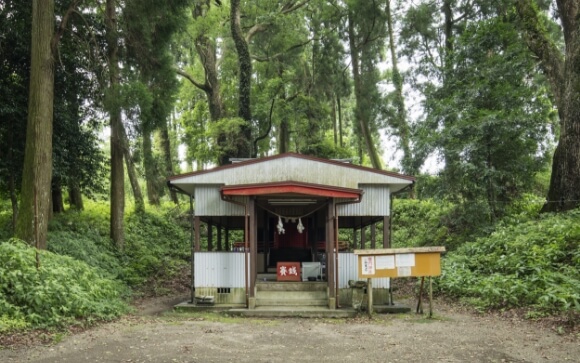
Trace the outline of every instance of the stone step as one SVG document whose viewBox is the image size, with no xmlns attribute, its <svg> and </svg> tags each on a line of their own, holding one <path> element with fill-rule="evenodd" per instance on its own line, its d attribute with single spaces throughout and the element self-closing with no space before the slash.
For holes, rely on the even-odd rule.
<svg viewBox="0 0 580 363">
<path fill-rule="evenodd" d="M 256 307 L 272 306 L 276 306 L 280 307 L 287 306 L 328 306 L 328 299 L 265 299 L 258 297 L 256 300 Z"/>
<path fill-rule="evenodd" d="M 310 300 L 327 299 L 328 297 L 326 291 L 258 291 L 256 295 L 256 299 L 266 299 L 285 300 L 289 301 L 304 300 Z"/>
<path fill-rule="evenodd" d="M 282 282 L 260 281 L 256 281 L 256 290 L 259 291 L 322 291 L 326 292 L 328 286 L 326 282 Z"/>
</svg>

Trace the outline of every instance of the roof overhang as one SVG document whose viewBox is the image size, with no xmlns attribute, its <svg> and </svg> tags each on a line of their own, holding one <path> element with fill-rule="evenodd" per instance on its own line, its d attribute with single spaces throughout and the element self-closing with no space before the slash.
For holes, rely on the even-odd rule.
<svg viewBox="0 0 580 363">
<path fill-rule="evenodd" d="M 276 195 L 285 195 L 308 196 L 334 198 L 357 199 L 362 196 L 363 191 L 359 189 L 344 188 L 317 184 L 304 183 L 290 181 L 286 182 L 279 182 L 254 184 L 223 186 L 220 193 L 225 196 L 253 196 Z"/>
</svg>

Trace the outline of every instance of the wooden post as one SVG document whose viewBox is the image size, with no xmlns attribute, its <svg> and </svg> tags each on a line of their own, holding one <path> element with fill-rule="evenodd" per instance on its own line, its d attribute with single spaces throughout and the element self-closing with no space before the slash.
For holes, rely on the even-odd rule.
<svg viewBox="0 0 580 363">
<path fill-rule="evenodd" d="M 376 247 L 376 225 L 374 222 L 371 226 L 371 249 L 375 249 Z"/>
<path fill-rule="evenodd" d="M 361 249 L 366 249 L 366 227 L 362 226 L 361 229 Z"/>
<path fill-rule="evenodd" d="M 373 312 L 373 293 L 372 282 L 372 278 L 368 278 L 367 281 L 367 308 L 369 316 L 372 316 Z"/>
<path fill-rule="evenodd" d="M 208 252 L 213 250 L 213 226 L 209 221 L 207 224 L 207 250 Z"/>
<path fill-rule="evenodd" d="M 329 292 L 329 309 L 335 309 L 336 305 L 335 278 L 334 235 L 334 209 L 333 202 L 331 201 L 327 205 L 326 220 L 326 273 Z"/>
<path fill-rule="evenodd" d="M 424 314 L 423 313 L 422 302 L 422 298 L 424 282 L 424 277 L 421 277 L 421 281 L 418 299 L 418 305 L 417 303 L 416 313 Z"/>
<path fill-rule="evenodd" d="M 432 278 L 433 277 L 429 276 L 429 318 L 432 318 L 433 314 L 432 305 L 433 294 L 432 287 Z"/>
<path fill-rule="evenodd" d="M 225 250 L 227 251 L 231 251 L 231 248 L 229 239 L 230 235 L 229 232 L 229 228 L 226 227 L 224 233 L 225 231 Z"/>
<path fill-rule="evenodd" d="M 217 251 L 222 251 L 222 230 L 221 225 L 218 224 L 216 227 L 217 229 Z"/>
<path fill-rule="evenodd" d="M 249 232 L 250 254 L 250 287 L 250 297 L 253 298 L 255 297 L 255 285 L 257 274 L 257 232 L 258 222 L 257 218 L 255 198 L 251 196 L 248 204 L 250 225 Z"/>
<path fill-rule="evenodd" d="M 201 235 L 200 226 L 201 224 L 200 217 L 195 215 L 194 220 L 195 246 L 195 252 L 197 252 L 201 251 L 200 241 L 201 239 Z"/>
<path fill-rule="evenodd" d="M 384 216 L 383 219 L 383 248 L 390 248 L 390 217 L 388 216 Z"/>
</svg>

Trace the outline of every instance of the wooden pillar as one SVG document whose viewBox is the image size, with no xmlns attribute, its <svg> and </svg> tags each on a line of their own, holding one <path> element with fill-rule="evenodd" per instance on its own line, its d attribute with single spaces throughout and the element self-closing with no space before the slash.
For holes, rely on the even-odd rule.
<svg viewBox="0 0 580 363">
<path fill-rule="evenodd" d="M 222 230 L 221 225 L 217 225 L 217 251 L 222 251 Z"/>
<path fill-rule="evenodd" d="M 366 227 L 362 226 L 361 227 L 361 249 L 366 249 Z"/>
<path fill-rule="evenodd" d="M 390 248 L 391 246 L 390 225 L 390 216 L 384 216 L 383 227 L 383 248 Z"/>
<path fill-rule="evenodd" d="M 330 201 L 327 206 L 326 221 L 326 272 L 328 285 L 329 297 L 329 309 L 336 309 L 335 273 L 335 269 L 334 242 L 335 237 L 334 234 L 334 206 L 332 201 Z"/>
<path fill-rule="evenodd" d="M 250 226 L 249 231 L 250 257 L 249 296 L 254 299 L 253 305 L 255 308 L 255 285 L 257 273 L 257 237 L 258 223 L 256 209 L 255 198 L 251 196 L 248 203 L 249 215 L 249 224 Z"/>
<path fill-rule="evenodd" d="M 353 249 L 357 249 L 358 244 L 357 240 L 358 240 L 357 236 L 356 227 L 353 227 Z"/>
<path fill-rule="evenodd" d="M 195 216 L 194 219 L 194 230 L 195 238 L 194 236 L 195 244 L 195 252 L 197 252 L 201 251 L 200 241 L 201 239 L 201 234 L 200 227 L 201 225 L 199 216 Z"/>
<path fill-rule="evenodd" d="M 207 231 L 207 235 L 206 233 L 207 241 L 207 250 L 208 252 L 213 250 L 213 227 L 211 223 L 209 222 L 206 223 Z"/>
<path fill-rule="evenodd" d="M 226 227 L 224 233 L 225 231 L 225 250 L 227 251 L 231 251 L 231 248 L 229 238 L 230 236 L 229 229 L 230 228 Z M 226 225 L 227 223 L 227 218 L 226 220 Z"/>
<path fill-rule="evenodd" d="M 374 222 L 371 226 L 371 249 L 375 249 L 376 247 L 376 225 Z"/>
<path fill-rule="evenodd" d="M 264 271 L 261 272 L 266 272 L 268 271 L 267 260 L 268 262 L 269 244 L 269 229 L 268 212 L 264 210 L 263 213 L 263 219 L 262 217 L 263 225 L 263 237 L 262 235 L 263 243 L 263 255 Z"/>
</svg>

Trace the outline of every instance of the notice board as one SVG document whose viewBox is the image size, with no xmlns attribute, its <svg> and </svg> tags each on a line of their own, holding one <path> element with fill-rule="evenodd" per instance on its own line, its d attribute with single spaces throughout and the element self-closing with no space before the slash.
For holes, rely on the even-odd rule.
<svg viewBox="0 0 580 363">
<path fill-rule="evenodd" d="M 355 250 L 353 254 L 357 255 L 358 263 L 358 278 L 380 278 L 387 277 L 391 278 L 404 277 L 415 277 L 438 276 L 441 274 L 440 254 L 445 252 L 445 247 L 420 247 L 416 248 L 379 249 L 359 250 Z"/>
</svg>

